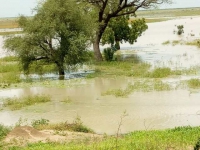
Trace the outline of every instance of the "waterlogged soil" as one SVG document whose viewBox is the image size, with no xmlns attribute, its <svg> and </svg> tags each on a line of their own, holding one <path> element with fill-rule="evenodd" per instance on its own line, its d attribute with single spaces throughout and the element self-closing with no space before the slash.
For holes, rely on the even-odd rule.
<svg viewBox="0 0 200 150">
<path fill-rule="evenodd" d="M 97 78 L 79 87 L 63 88 L 51 88 L 35 87 L 22 89 L 0 90 L 0 97 L 17 97 L 35 94 L 40 95 L 51 95 L 52 101 L 48 103 L 35 105 L 16 111 L 11 111 L 7 109 L 0 111 L 0 123 L 8 125 L 14 125 L 20 118 L 27 118 L 29 122 L 34 119 L 39 119 L 43 118 L 48 119 L 52 122 L 66 122 L 64 121 L 72 122 L 78 115 L 86 126 L 92 128 L 95 132 L 100 133 L 115 134 L 121 120 L 121 118 L 126 110 L 127 117 L 122 117 L 121 133 L 125 133 L 136 130 L 157 129 L 171 128 L 177 126 L 188 126 L 186 125 L 196 126 L 200 124 L 200 107 L 199 109 L 200 101 L 200 93 L 192 93 L 187 90 L 176 90 L 156 92 L 157 91 L 149 92 L 134 92 L 126 98 L 117 98 L 114 96 L 104 96 L 100 95 L 107 90 L 124 87 L 132 80 L 129 78 L 120 78 L 114 79 Z"/>
<path fill-rule="evenodd" d="M 192 91 L 185 89 L 173 89 L 169 91 L 134 92 L 125 98 L 111 96 L 102 96 L 103 93 L 111 89 L 124 88 L 134 79 L 123 77 L 117 77 L 115 78 L 109 78 L 81 79 L 80 86 L 64 87 L 60 88 L 56 87 L 44 87 L 40 86 L 27 88 L 0 90 L 0 106 L 4 109 L 0 111 L 0 123 L 7 125 L 14 125 L 20 118 L 26 118 L 30 121 L 34 119 L 39 119 L 43 118 L 48 119 L 52 122 L 72 122 L 78 115 L 86 126 L 92 128 L 95 132 L 100 133 L 115 134 L 121 121 L 120 132 L 125 133 L 136 130 L 162 129 L 167 128 L 172 128 L 176 126 L 196 126 L 200 125 L 200 90 Z M 189 17 L 187 18 L 180 18 L 163 22 L 148 24 L 149 28 L 138 40 L 138 42 L 133 45 L 126 44 L 121 45 L 122 49 L 122 53 L 129 54 L 134 54 L 143 61 L 149 63 L 154 67 L 169 67 L 173 69 L 183 69 L 192 67 L 200 64 L 200 49 L 194 46 L 178 45 L 163 45 L 162 43 L 166 41 L 181 40 L 191 41 L 200 38 L 200 30 L 199 26 L 200 22 L 200 17 Z M 52 100 L 50 102 L 27 107 L 21 110 L 13 111 L 3 107 L 1 104 L 3 103 L 2 99 L 8 97 L 18 97 L 32 95 L 36 95 L 50 95 Z M 186 80 L 192 78 L 200 78 L 198 75 L 189 77 L 187 76 L 182 76 L 178 78 L 167 78 L 163 79 L 163 82 L 168 82 L 173 85 L 182 80 Z M 173 33 L 176 29 L 176 25 L 184 25 L 184 34 L 180 36 Z M 127 115 L 122 118 L 125 110 Z M 5 54 L 1 49 L 2 55 Z"/>
</svg>

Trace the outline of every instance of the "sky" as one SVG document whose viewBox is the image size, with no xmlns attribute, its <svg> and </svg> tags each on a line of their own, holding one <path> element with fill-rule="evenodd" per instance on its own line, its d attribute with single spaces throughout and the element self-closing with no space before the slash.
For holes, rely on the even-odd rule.
<svg viewBox="0 0 200 150">
<path fill-rule="evenodd" d="M 0 18 L 11 17 L 18 17 L 19 15 L 32 16 L 33 14 L 33 9 L 36 7 L 39 0 L 0 0 Z M 158 7 L 162 9 L 167 8 L 178 8 L 195 7 L 200 7 L 200 0 L 173 0 L 174 2 L 173 4 L 169 5 L 163 5 L 160 7 Z"/>
</svg>

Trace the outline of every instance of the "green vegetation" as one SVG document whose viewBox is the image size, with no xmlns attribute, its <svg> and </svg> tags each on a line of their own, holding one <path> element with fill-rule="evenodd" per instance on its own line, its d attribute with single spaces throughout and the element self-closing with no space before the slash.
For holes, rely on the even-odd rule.
<svg viewBox="0 0 200 150">
<path fill-rule="evenodd" d="M 178 35 L 182 35 L 184 32 L 184 26 L 182 25 L 178 25 L 177 28 L 178 29 L 177 33 Z"/>
<path fill-rule="evenodd" d="M 85 5 L 85 2 L 89 4 L 85 6 L 88 9 L 88 5 L 90 9 L 89 10 L 93 10 L 95 11 L 90 11 L 90 13 L 93 13 L 94 17 L 99 19 L 97 19 L 95 20 L 98 26 L 96 29 L 94 36 L 93 44 L 93 48 L 95 56 L 96 61 L 103 61 L 103 59 L 102 55 L 100 51 L 100 45 L 102 37 L 107 27 L 112 20 L 113 19 L 118 18 L 122 16 L 133 15 L 135 15 L 136 11 L 140 8 L 152 8 L 152 6 L 158 6 L 159 4 L 168 3 L 169 3 L 169 0 L 161 0 L 145 1 L 145 3 L 142 1 L 129 0 L 124 2 L 123 0 L 117 1 L 114 4 L 112 0 L 107 0 L 106 2 L 102 1 L 81 0 L 80 0 L 78 1 L 81 2 Z M 119 40 L 117 39 L 116 43 L 120 41 L 121 37 Z M 137 35 L 135 31 L 134 30 L 134 34 Z M 139 32 L 138 36 L 140 34 Z"/>
<path fill-rule="evenodd" d="M 24 147 L 15 147 L 15 150 L 40 150 L 44 149 L 53 150 L 66 150 L 70 149 L 77 150 L 94 150 L 94 149 L 98 150 L 102 149 L 109 150 L 107 149 L 129 150 L 133 149 L 142 150 L 148 150 L 150 149 L 155 150 L 176 149 L 192 149 L 197 146 L 197 142 L 199 137 L 200 131 L 200 127 L 192 127 L 188 126 L 186 127 L 178 127 L 174 129 L 161 130 L 143 131 L 137 131 L 130 133 L 126 135 L 121 135 L 116 141 L 116 137 L 107 137 L 100 141 L 98 140 L 91 143 L 80 141 L 68 143 L 54 143 L 56 142 L 42 143 L 42 142 L 30 144 Z"/>
<path fill-rule="evenodd" d="M 154 69 L 150 74 L 150 77 L 153 78 L 162 78 L 170 76 L 172 73 L 171 74 L 171 69 L 169 68 L 158 68 Z"/>
<path fill-rule="evenodd" d="M 186 41 L 186 45 L 190 45 L 199 47 L 200 49 L 200 40 L 193 40 L 195 41 L 187 42 Z"/>
<path fill-rule="evenodd" d="M 19 24 L 22 29 L 23 27 L 23 34 L 20 36 L 11 36 L 6 39 L 4 44 L 5 48 L 15 52 L 20 59 L 19 59 L 25 72 L 28 72 L 30 66 L 34 61 L 38 65 L 49 64 L 53 64 L 57 66 L 57 71 L 60 75 L 60 79 L 64 79 L 64 77 L 66 66 L 72 66 L 86 61 L 88 53 L 87 52 L 88 42 L 92 33 L 94 26 L 93 28 L 92 18 L 88 15 L 86 13 L 80 5 L 77 4 L 75 0 L 49 0 L 40 5 L 36 9 L 36 15 L 32 18 L 27 18 L 22 15 L 19 19 Z M 76 8 L 74 5 L 78 5 Z"/>
<path fill-rule="evenodd" d="M 191 88 L 200 88 L 200 79 L 192 79 L 188 80 L 188 86 Z"/>
<path fill-rule="evenodd" d="M 170 41 L 169 40 L 167 41 L 166 41 L 161 44 L 166 45 L 170 44 Z"/>
<path fill-rule="evenodd" d="M 131 83 L 129 84 L 128 85 L 125 89 L 117 89 L 109 90 L 101 94 L 104 96 L 107 95 L 114 95 L 116 97 L 126 97 L 132 93 L 136 91 L 148 92 L 153 91 L 166 91 L 171 89 L 170 85 L 159 80 L 146 80 L 142 81 L 135 81 L 132 85 Z"/>
<path fill-rule="evenodd" d="M 0 143 L 2 139 L 10 132 L 10 128 L 5 126 L 1 124 L 0 125 Z M 0 147 L 1 149 L 1 144 Z"/>
<path fill-rule="evenodd" d="M 31 123 L 33 127 L 39 130 L 46 130 L 63 131 L 67 130 L 69 131 L 80 132 L 89 133 L 93 133 L 95 132 L 91 129 L 83 125 L 83 123 L 80 118 L 81 117 L 77 117 L 73 122 L 74 123 L 66 123 L 68 122 L 54 124 L 50 124 L 49 121 L 50 120 L 43 119 L 31 121 L 33 122 Z"/>
<path fill-rule="evenodd" d="M 140 37 L 144 31 L 148 29 L 148 27 L 145 21 L 145 19 L 137 19 L 128 22 L 129 18 L 129 15 L 125 16 L 123 16 L 115 18 L 112 18 L 103 34 L 102 39 L 102 44 L 111 44 L 111 48 L 114 47 L 114 49 L 119 50 L 120 50 L 120 43 L 127 42 L 131 44 L 135 43 L 137 41 L 138 37 Z"/>
<path fill-rule="evenodd" d="M 179 44 L 183 45 L 184 43 L 184 45 L 197 46 L 199 49 L 200 47 L 200 40 L 196 40 L 188 42 L 188 41 L 179 40 L 175 40 L 171 41 L 167 40 L 169 41 L 166 41 L 161 44 L 166 45 L 172 44 L 174 46 Z"/>
<path fill-rule="evenodd" d="M 12 110 L 18 110 L 23 108 L 24 107 L 33 105 L 41 103 L 49 102 L 50 101 L 50 97 L 48 96 L 27 96 L 29 97 L 17 98 L 8 98 L 4 100 L 4 105 L 5 107 L 9 107 Z"/>
<path fill-rule="evenodd" d="M 20 76 L 20 68 L 16 57 L 4 57 L 6 58 L 1 58 L 0 61 L 0 86 L 1 88 L 5 88 L 10 87 L 11 84 L 19 83 L 21 81 Z"/>
</svg>

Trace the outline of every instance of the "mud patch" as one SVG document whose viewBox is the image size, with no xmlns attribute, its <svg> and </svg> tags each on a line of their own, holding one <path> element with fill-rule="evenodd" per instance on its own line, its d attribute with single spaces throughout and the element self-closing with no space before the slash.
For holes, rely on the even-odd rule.
<svg viewBox="0 0 200 150">
<path fill-rule="evenodd" d="M 59 131 L 47 130 L 39 131 L 29 126 L 20 126 L 15 128 L 7 135 L 7 136 L 4 141 L 4 142 L 9 143 L 10 146 L 15 145 L 21 146 L 25 146 L 28 143 L 47 142 L 64 142 L 81 141 L 87 139 L 87 141 L 94 141 L 102 139 L 103 136 L 101 135 L 87 133 L 83 133 L 66 131 Z"/>
</svg>

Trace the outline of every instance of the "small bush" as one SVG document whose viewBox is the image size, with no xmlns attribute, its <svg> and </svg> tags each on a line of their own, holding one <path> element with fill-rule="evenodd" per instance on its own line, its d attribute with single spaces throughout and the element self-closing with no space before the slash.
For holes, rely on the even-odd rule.
<svg viewBox="0 0 200 150">
<path fill-rule="evenodd" d="M 108 61 L 112 61 L 113 59 L 114 53 L 115 51 L 111 48 L 105 48 L 103 52 L 104 54 L 105 60 Z"/>
<path fill-rule="evenodd" d="M 38 120 L 33 120 L 31 123 L 32 127 L 36 128 L 41 125 L 48 125 L 49 124 L 49 120 L 45 119 L 42 119 Z"/>
<path fill-rule="evenodd" d="M 194 150 L 200 150 L 200 137 L 194 147 Z"/>
<path fill-rule="evenodd" d="M 177 34 L 180 35 L 184 33 L 184 26 L 182 25 L 178 25 L 177 28 L 178 29 Z"/>
</svg>

